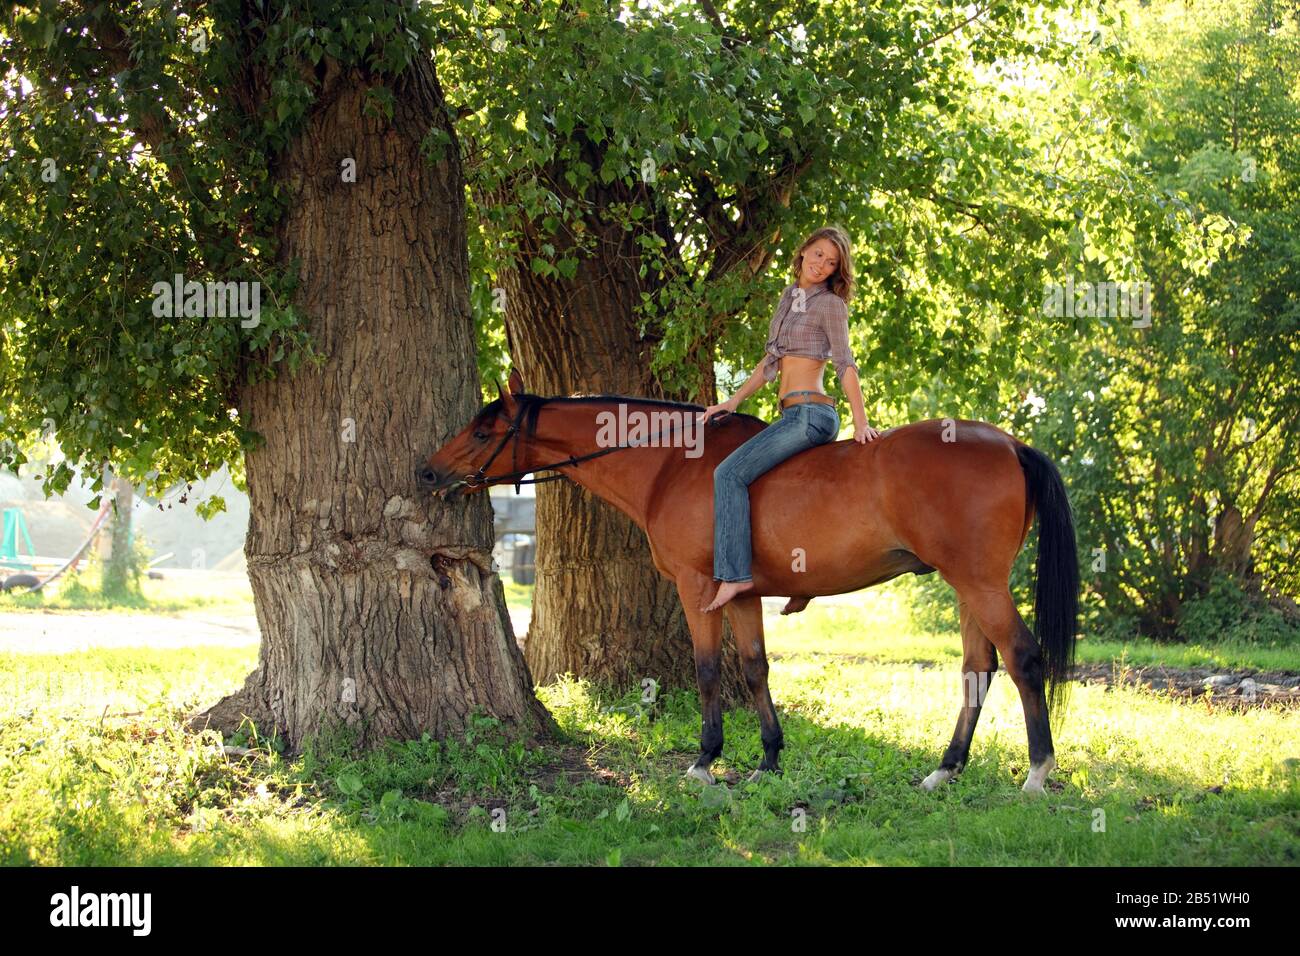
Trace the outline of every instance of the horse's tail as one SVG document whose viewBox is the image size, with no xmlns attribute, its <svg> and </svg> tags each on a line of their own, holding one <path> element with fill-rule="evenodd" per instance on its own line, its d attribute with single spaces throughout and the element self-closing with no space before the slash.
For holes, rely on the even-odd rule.
<svg viewBox="0 0 1300 956">
<path fill-rule="evenodd" d="M 1025 475 L 1029 499 L 1038 516 L 1039 534 L 1034 603 L 1035 631 L 1040 645 L 1048 688 L 1049 712 L 1057 712 L 1064 706 L 1068 693 L 1068 682 L 1073 665 L 1077 635 L 1080 582 L 1075 532 L 1070 503 L 1058 469 L 1045 454 L 1027 445 L 1019 444 L 1017 455 Z"/>
</svg>

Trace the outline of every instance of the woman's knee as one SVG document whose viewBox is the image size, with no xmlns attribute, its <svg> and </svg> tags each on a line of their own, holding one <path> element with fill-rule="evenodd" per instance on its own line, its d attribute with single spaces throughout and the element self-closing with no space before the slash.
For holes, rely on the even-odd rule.
<svg viewBox="0 0 1300 956">
<path fill-rule="evenodd" d="M 714 484 L 739 483 L 741 459 L 733 454 L 717 465 L 714 470 Z"/>
<path fill-rule="evenodd" d="M 734 468 L 726 468 L 720 464 L 714 471 L 714 488 L 733 489 L 746 486 Z"/>
</svg>

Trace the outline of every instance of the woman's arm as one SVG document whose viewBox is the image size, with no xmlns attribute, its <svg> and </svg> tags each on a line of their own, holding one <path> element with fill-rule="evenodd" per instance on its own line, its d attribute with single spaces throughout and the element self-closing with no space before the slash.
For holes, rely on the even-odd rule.
<svg viewBox="0 0 1300 956">
<path fill-rule="evenodd" d="M 862 391 L 856 365 L 850 365 L 845 369 L 837 372 L 842 387 L 846 393 L 853 415 L 855 430 L 861 430 L 867 426 L 867 422 Z"/>
<path fill-rule="evenodd" d="M 847 322 L 847 307 L 841 298 L 822 296 L 831 300 L 831 308 L 823 314 L 824 326 L 830 346 L 831 356 L 839 381 L 847 396 L 853 415 L 856 441 L 873 441 L 879 433 L 868 425 L 857 366 L 852 353 Z"/>
</svg>

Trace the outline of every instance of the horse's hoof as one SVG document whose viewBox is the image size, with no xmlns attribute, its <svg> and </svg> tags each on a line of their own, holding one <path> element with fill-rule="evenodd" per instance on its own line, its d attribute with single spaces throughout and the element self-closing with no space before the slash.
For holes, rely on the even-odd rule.
<svg viewBox="0 0 1300 956">
<path fill-rule="evenodd" d="M 1045 790 L 1045 784 L 1049 774 L 1056 766 L 1055 758 L 1050 756 L 1038 765 L 1031 765 L 1027 778 L 1022 788 L 1023 792 L 1033 794 L 1043 794 Z"/>
<path fill-rule="evenodd" d="M 768 772 L 760 768 L 752 772 L 747 779 L 747 782 L 752 783 L 757 783 L 763 780 Z"/>
<path fill-rule="evenodd" d="M 946 768 L 941 768 L 936 770 L 926 777 L 921 783 L 921 788 L 927 791 L 932 791 L 951 780 L 956 775 L 953 770 Z"/>
<path fill-rule="evenodd" d="M 715 778 L 707 768 L 698 765 L 694 765 L 685 772 L 686 777 L 695 779 L 706 785 L 714 785 L 716 782 Z"/>
</svg>

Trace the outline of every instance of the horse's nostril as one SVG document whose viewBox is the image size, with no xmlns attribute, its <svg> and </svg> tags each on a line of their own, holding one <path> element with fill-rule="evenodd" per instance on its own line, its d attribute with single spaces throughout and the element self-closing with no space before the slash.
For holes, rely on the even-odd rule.
<svg viewBox="0 0 1300 956">
<path fill-rule="evenodd" d="M 417 469 L 417 478 L 421 483 L 429 485 L 436 483 L 438 477 L 436 471 L 430 467 Z"/>
</svg>

